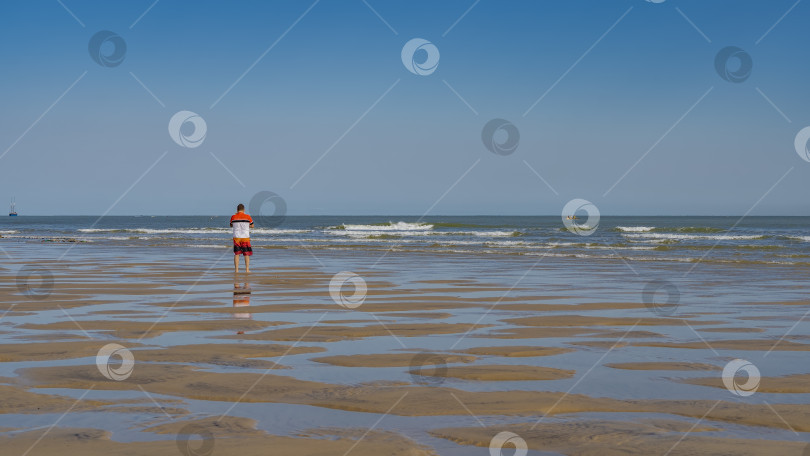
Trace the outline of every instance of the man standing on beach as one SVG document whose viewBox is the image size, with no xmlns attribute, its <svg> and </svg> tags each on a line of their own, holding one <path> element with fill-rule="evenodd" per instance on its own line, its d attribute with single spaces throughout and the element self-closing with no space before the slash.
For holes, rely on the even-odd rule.
<svg viewBox="0 0 810 456">
<path fill-rule="evenodd" d="M 239 273 L 239 254 L 243 255 L 245 263 L 245 272 L 249 273 L 250 256 L 252 255 L 252 248 L 250 242 L 250 229 L 254 224 L 252 217 L 244 212 L 245 208 L 243 204 L 238 204 L 237 209 L 237 213 L 232 216 L 230 220 L 230 225 L 233 230 L 233 238 L 234 262 L 235 272 Z"/>
</svg>

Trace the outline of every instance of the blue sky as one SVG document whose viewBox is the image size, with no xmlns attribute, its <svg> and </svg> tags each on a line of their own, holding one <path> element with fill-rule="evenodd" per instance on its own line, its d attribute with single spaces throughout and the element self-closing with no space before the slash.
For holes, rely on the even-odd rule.
<svg viewBox="0 0 810 456">
<path fill-rule="evenodd" d="M 4 63 L 0 81 L 0 202 L 15 196 L 23 214 L 220 214 L 265 189 L 283 196 L 290 214 L 557 214 L 574 197 L 592 201 L 604 215 L 709 214 L 809 214 L 810 164 L 799 157 L 792 144 L 798 131 L 810 124 L 807 35 L 810 4 L 787 1 L 624 0 L 560 1 L 419 1 L 355 0 L 222 2 L 41 0 L 3 2 L 0 6 L 0 56 Z M 432 42 L 441 53 L 437 69 L 430 75 L 411 74 L 400 59 L 404 44 L 415 37 Z M 484 125 L 493 118 L 504 118 L 518 129 L 521 141 L 513 154 L 499 156 L 487 150 L 480 137 Z M 197 148 L 176 145 L 168 131 L 169 118 L 183 110 L 195 112 L 207 123 L 206 137 Z M 726 82 L 715 70 L 715 55 L 726 46 L 737 46 L 751 56 L 754 67 L 743 83 Z M 122 64 L 110 68 L 95 63 L 87 49 L 92 36 L 105 29 L 124 39 L 127 50 Z"/>
</svg>

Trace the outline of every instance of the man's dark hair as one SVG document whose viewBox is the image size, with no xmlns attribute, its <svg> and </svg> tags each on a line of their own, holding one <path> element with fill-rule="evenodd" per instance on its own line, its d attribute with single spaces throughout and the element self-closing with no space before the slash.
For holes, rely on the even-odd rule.
<svg viewBox="0 0 810 456">
<path fill-rule="evenodd" d="M 243 211 L 245 208 L 244 204 L 239 203 L 237 207 L 237 211 Z"/>
</svg>

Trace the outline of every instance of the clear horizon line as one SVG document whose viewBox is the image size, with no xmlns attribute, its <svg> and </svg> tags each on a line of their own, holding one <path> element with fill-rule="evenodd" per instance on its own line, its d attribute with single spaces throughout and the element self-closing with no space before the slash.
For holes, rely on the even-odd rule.
<svg viewBox="0 0 810 456">
<path fill-rule="evenodd" d="M 561 217 L 561 214 L 439 214 L 426 216 L 417 214 L 288 214 L 283 217 L 418 217 L 533 217 Z M 727 217 L 740 217 L 742 214 L 726 214 L 716 215 L 694 214 L 600 214 L 600 218 L 611 217 Z M 122 217 L 227 217 L 231 214 L 174 214 L 170 215 L 164 214 L 124 214 L 103 216 L 103 218 Z M 32 214 L 30 215 L 18 215 L 14 217 L 99 217 L 99 214 Z M 745 218 L 766 217 L 810 217 L 810 214 L 801 215 L 769 214 L 767 215 L 749 215 Z"/>
</svg>

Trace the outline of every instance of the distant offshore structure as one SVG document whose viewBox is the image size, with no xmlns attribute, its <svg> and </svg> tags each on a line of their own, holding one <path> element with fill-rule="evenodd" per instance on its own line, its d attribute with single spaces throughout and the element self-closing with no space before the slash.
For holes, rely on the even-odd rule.
<svg viewBox="0 0 810 456">
<path fill-rule="evenodd" d="M 14 200 L 13 198 L 10 205 L 10 209 L 9 216 L 18 216 L 18 214 L 15 209 L 16 205 Z"/>
</svg>

